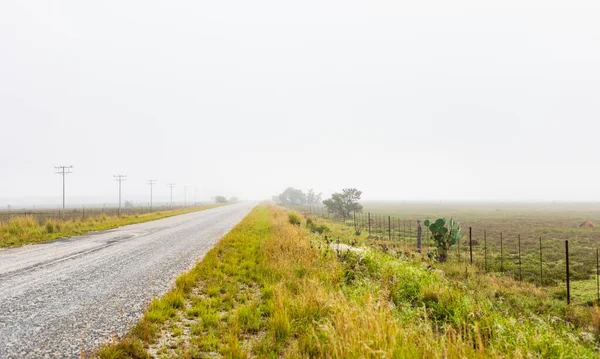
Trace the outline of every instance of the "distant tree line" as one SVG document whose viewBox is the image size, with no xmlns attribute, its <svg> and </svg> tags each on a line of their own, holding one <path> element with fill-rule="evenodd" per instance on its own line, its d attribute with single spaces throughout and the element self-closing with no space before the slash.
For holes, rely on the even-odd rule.
<svg viewBox="0 0 600 359">
<path fill-rule="evenodd" d="M 222 196 L 218 195 L 220 196 L 215 196 L 214 199 L 216 203 L 222 203 L 220 204 L 227 203 L 234 203 L 239 201 L 240 200 L 236 197 L 232 197 L 228 200 L 225 196 Z"/>
<path fill-rule="evenodd" d="M 321 193 L 316 194 L 312 188 L 306 193 L 299 189 L 296 189 L 292 187 L 287 187 L 282 193 L 277 196 L 272 197 L 274 201 L 284 205 L 315 205 L 319 204 L 322 200 Z"/>
<path fill-rule="evenodd" d="M 355 188 L 349 188 L 343 189 L 341 193 L 335 193 L 328 199 L 322 201 L 322 193 L 315 193 L 312 188 L 306 193 L 299 189 L 288 187 L 280 194 L 273 197 L 274 201 L 283 205 L 315 205 L 322 204 L 327 208 L 328 212 L 333 213 L 344 218 L 349 218 L 353 212 L 362 212 L 363 206 L 358 202 L 361 198 L 362 192 Z"/>
</svg>

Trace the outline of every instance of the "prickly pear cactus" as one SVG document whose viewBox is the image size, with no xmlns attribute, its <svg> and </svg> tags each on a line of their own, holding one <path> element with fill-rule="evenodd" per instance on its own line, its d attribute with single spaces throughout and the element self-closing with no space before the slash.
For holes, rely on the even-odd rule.
<svg viewBox="0 0 600 359">
<path fill-rule="evenodd" d="M 436 245 L 438 253 L 437 261 L 444 262 L 448 259 L 448 250 L 460 240 L 461 236 L 461 229 L 459 224 L 452 217 L 447 224 L 446 218 L 441 218 L 431 223 L 428 219 L 424 221 L 424 225 L 429 229 L 431 238 L 433 239 Z"/>
</svg>

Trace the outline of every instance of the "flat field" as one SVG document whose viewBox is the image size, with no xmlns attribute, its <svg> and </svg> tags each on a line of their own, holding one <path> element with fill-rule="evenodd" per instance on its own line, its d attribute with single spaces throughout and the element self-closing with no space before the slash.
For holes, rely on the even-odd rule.
<svg viewBox="0 0 600 359">
<path fill-rule="evenodd" d="M 378 202 L 364 202 L 363 213 L 357 214 L 356 221 L 358 227 L 366 234 L 369 230 L 369 212 L 372 237 L 397 241 L 405 244 L 410 249 L 416 249 L 416 220 L 444 218 L 452 217 L 459 221 L 463 230 L 463 237 L 458 245 L 452 248 L 450 257 L 452 261 L 470 262 L 469 227 L 472 227 L 472 247 L 474 264 L 491 272 L 501 273 L 554 290 L 556 297 L 567 297 L 565 240 L 569 241 L 569 260 L 570 288 L 572 303 L 589 304 L 598 300 L 597 275 L 597 249 L 600 244 L 600 204 L 591 203 L 453 203 L 382 201 Z M 434 246 L 423 226 L 423 253 L 434 252 Z M 579 227 L 586 220 L 599 227 L 585 228 Z M 322 215 L 322 209 L 312 207 L 311 212 Z M 354 225 L 354 217 L 346 220 L 347 224 Z"/>
<path fill-rule="evenodd" d="M 14 216 L 14 212 L 6 221 L 0 220 L 0 248 L 13 247 L 34 243 L 45 242 L 60 238 L 69 237 L 95 231 L 101 231 L 115 228 L 126 225 L 140 223 L 221 206 L 217 204 L 210 205 L 169 209 L 162 211 L 146 212 L 142 213 L 131 211 L 123 211 L 119 216 L 115 210 L 101 211 L 88 211 L 87 215 L 80 216 L 68 215 L 61 217 L 57 211 L 51 212 L 34 212 L 20 216 Z M 72 214 L 76 212 L 68 211 Z"/>
</svg>

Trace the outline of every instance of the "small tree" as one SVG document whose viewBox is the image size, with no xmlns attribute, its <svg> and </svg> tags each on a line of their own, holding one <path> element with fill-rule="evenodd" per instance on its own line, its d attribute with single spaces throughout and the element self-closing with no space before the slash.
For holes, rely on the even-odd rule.
<svg viewBox="0 0 600 359">
<path fill-rule="evenodd" d="M 287 187 L 278 197 L 280 202 L 284 205 L 304 205 L 307 203 L 307 199 L 306 195 L 302 190 L 293 188 L 294 187 Z"/>
<path fill-rule="evenodd" d="M 429 228 L 431 237 L 435 242 L 438 254 L 437 261 L 444 262 L 447 260 L 450 247 L 457 243 L 461 237 L 461 229 L 459 223 L 452 218 L 450 220 L 447 227 L 445 218 L 441 218 L 432 223 L 428 219 L 424 221 L 424 225 Z"/>
<path fill-rule="evenodd" d="M 218 203 L 227 203 L 227 201 L 226 197 L 222 196 L 215 196 L 215 202 Z"/>
<path fill-rule="evenodd" d="M 342 189 L 342 193 L 334 193 L 330 198 L 323 201 L 323 203 L 329 211 L 337 215 L 341 216 L 345 219 L 349 217 L 352 212 L 361 212 L 363 207 L 363 206 L 358 203 L 362 195 L 362 191 L 360 191 L 355 188 Z"/>
<path fill-rule="evenodd" d="M 306 194 L 307 204 L 310 205 L 314 205 L 319 204 L 322 200 L 322 193 L 316 194 L 313 189 L 309 189 L 307 195 Z"/>
</svg>

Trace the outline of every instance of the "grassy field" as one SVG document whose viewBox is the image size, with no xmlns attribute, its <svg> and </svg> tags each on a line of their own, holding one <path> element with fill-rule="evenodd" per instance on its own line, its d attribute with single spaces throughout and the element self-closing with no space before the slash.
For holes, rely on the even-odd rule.
<svg viewBox="0 0 600 359">
<path fill-rule="evenodd" d="M 392 242 L 388 245 L 355 233 L 350 227 L 338 223 L 286 213 L 277 207 L 259 206 L 214 247 L 195 268 L 177 279 L 175 288 L 150 304 L 144 318 L 125 336 L 104 347 L 96 354 L 102 358 L 301 358 L 389 358 L 504 357 L 598 358 L 600 311 L 597 307 L 569 306 L 532 284 L 519 282 L 510 277 L 487 274 L 468 264 L 455 263 L 439 264 L 401 249 L 402 243 Z M 354 247 L 332 249 L 338 239 Z M 326 231 L 319 235 L 317 228 Z"/>
<path fill-rule="evenodd" d="M 115 216 L 117 215 L 110 216 L 105 214 L 93 216 L 90 216 L 85 219 L 78 218 L 65 220 L 57 219 L 48 219 L 43 223 L 39 223 L 37 219 L 30 216 L 24 216 L 14 217 L 6 222 L 0 222 L 0 248 L 20 246 L 26 244 L 44 242 L 59 238 L 68 237 L 84 234 L 93 231 L 107 230 L 126 225 L 145 222 L 186 213 L 217 207 L 218 205 L 208 205 L 206 206 L 190 207 L 172 210 L 142 214 Z"/>
<path fill-rule="evenodd" d="M 569 264 L 572 298 L 575 303 L 588 304 L 598 300 L 598 294 L 596 273 L 597 265 L 596 251 L 600 243 L 600 228 L 579 228 L 580 224 L 587 220 L 600 225 L 600 204 L 573 204 L 563 203 L 531 204 L 497 203 L 445 203 L 365 202 L 363 212 L 356 217 L 362 232 L 368 232 L 368 212 L 371 213 L 372 235 L 383 239 L 390 238 L 388 216 L 391 216 L 391 238 L 405 244 L 410 248 L 416 249 L 416 220 L 453 217 L 459 221 L 463 229 L 463 238 L 450 254 L 452 261 L 469 261 L 468 230 L 472 226 L 473 258 L 475 264 L 491 272 L 503 273 L 539 285 L 559 288 L 558 296 L 566 297 L 566 269 L 565 240 L 569 241 Z M 425 251 L 434 251 L 433 243 L 424 239 Z M 312 208 L 312 212 L 321 215 L 321 210 Z M 353 218 L 346 222 L 353 225 Z M 428 235 L 424 227 L 424 238 Z"/>
</svg>

